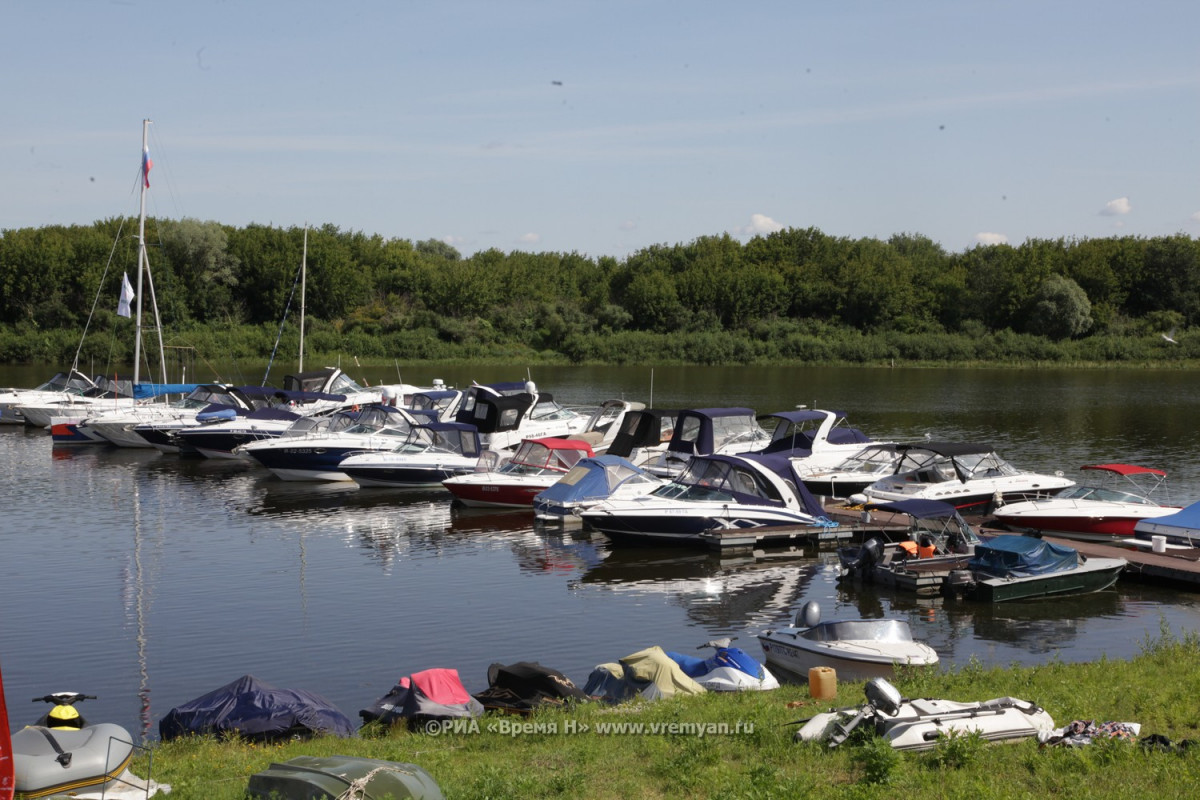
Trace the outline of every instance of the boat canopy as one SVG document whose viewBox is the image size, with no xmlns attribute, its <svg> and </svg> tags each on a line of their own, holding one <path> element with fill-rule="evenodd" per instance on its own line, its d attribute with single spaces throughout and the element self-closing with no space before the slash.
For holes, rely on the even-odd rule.
<svg viewBox="0 0 1200 800">
<path fill-rule="evenodd" d="M 1113 463 L 1111 464 L 1085 465 L 1081 467 L 1081 470 L 1093 470 L 1110 472 L 1122 476 L 1127 476 L 1149 474 L 1166 477 L 1166 472 L 1158 469 L 1134 465 Z"/>
<path fill-rule="evenodd" d="M 583 691 L 589 696 L 613 703 L 618 703 L 640 697 L 650 701 L 680 695 L 704 694 L 706 690 L 689 675 L 657 645 L 624 657 L 617 662 L 598 665 L 591 673 Z"/>
<path fill-rule="evenodd" d="M 628 411 L 621 422 L 619 430 L 607 450 L 608 454 L 624 457 L 630 456 L 634 449 L 644 447 L 657 447 L 666 439 L 670 437 L 676 423 L 679 411 L 663 409 L 641 409 Z"/>
<path fill-rule="evenodd" d="M 828 444 L 870 444 L 872 440 L 860 430 L 842 425 L 846 421 L 844 412 L 816 409 L 799 409 L 760 415 L 759 421 L 777 420 L 769 443 L 761 452 L 779 452 L 790 451 L 793 458 L 810 455 L 822 425 L 832 420 L 832 425 L 825 436 Z"/>
<path fill-rule="evenodd" d="M 524 440 L 509 462 L 514 467 L 520 466 L 553 469 L 565 472 L 575 465 L 580 459 L 590 457 L 594 455 L 590 444 L 582 440 L 547 437 L 545 438 Z"/>
<path fill-rule="evenodd" d="M 460 455 L 471 458 L 479 458 L 481 451 L 478 430 L 472 425 L 454 422 L 432 422 L 413 426 L 409 432 L 407 441 L 394 451 L 403 454 L 424 453 L 431 452 Z"/>
<path fill-rule="evenodd" d="M 619 485 L 633 481 L 658 483 L 658 479 L 622 457 L 607 454 L 581 459 L 574 467 L 556 483 L 541 492 L 539 497 L 544 500 L 564 503 L 603 499 L 609 497 Z"/>
<path fill-rule="evenodd" d="M 471 424 L 476 426 L 480 433 L 487 434 L 515 430 L 519 428 L 524 417 L 535 401 L 536 395 L 523 391 L 512 394 L 498 393 L 488 387 L 480 386 L 473 386 L 468 389 L 455 418 L 456 422 Z"/>
<path fill-rule="evenodd" d="M 133 385 L 133 398 L 138 399 L 146 399 L 167 394 L 189 394 L 202 384 L 190 383 L 167 384 L 138 382 Z"/>
<path fill-rule="evenodd" d="M 473 696 L 488 710 L 522 713 L 527 713 L 544 706 L 561 707 L 570 703 L 586 701 L 588 697 L 569 678 L 559 671 L 533 662 L 522 662 L 506 665 L 494 662 L 488 669 L 489 689 Z"/>
<path fill-rule="evenodd" d="M 968 563 L 970 569 L 995 577 L 1026 577 L 1060 572 L 1077 566 L 1079 562 L 1078 551 L 1072 548 L 1032 537 L 1005 534 L 994 537 L 976 544 L 973 557 Z"/>
<path fill-rule="evenodd" d="M 879 503 L 869 503 L 864 507 L 868 510 L 876 510 L 907 514 L 918 519 L 950 517 L 958 513 L 955 506 L 938 500 L 918 498 Z"/>
<path fill-rule="evenodd" d="M 1162 533 L 1162 528 L 1170 528 L 1179 529 L 1181 533 L 1189 533 L 1195 536 L 1200 530 L 1200 501 L 1183 508 L 1176 513 L 1139 521 L 1135 526 L 1135 531 L 1140 532 L 1147 529 L 1152 528 L 1154 533 Z"/>
<path fill-rule="evenodd" d="M 768 438 L 766 433 L 758 424 L 753 409 L 741 407 L 689 409 L 679 412 L 673 433 L 667 447 L 668 451 L 690 455 L 711 453 L 740 439 L 744 441 L 746 450 L 751 450 L 762 445 Z"/>
</svg>

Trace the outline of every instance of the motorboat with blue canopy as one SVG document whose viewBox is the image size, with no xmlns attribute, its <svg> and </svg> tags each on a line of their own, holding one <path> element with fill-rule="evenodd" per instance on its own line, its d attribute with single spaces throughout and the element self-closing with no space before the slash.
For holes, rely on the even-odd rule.
<svg viewBox="0 0 1200 800">
<path fill-rule="evenodd" d="M 534 497 L 533 506 L 536 517 L 546 521 L 562 521 L 602 501 L 612 498 L 622 499 L 646 494 L 663 485 L 663 479 L 654 476 L 622 457 L 609 454 L 604 454 L 581 460 L 556 483 Z"/>
<path fill-rule="evenodd" d="M 1200 501 L 1185 507 L 1175 513 L 1153 519 L 1140 520 L 1134 527 L 1134 539 L 1151 541 L 1154 536 L 1164 537 L 1164 543 L 1192 548 L 1200 547 Z"/>
<path fill-rule="evenodd" d="M 693 457 L 679 476 L 649 494 L 623 500 L 609 499 L 581 512 L 583 520 L 609 538 L 620 541 L 701 544 L 710 532 L 743 529 L 791 527 L 816 529 L 826 524 L 824 510 L 812 495 L 796 480 L 789 460 L 783 454 L 745 454 L 737 456 L 715 454 Z"/>
<path fill-rule="evenodd" d="M 348 402 L 348 396 L 315 391 L 282 390 L 266 387 L 264 391 L 272 398 L 272 403 L 245 414 L 218 409 L 198 415 L 200 424 L 173 432 L 171 438 L 182 454 L 196 454 L 211 458 L 240 458 L 234 452 L 239 445 L 280 436 L 291 426 L 300 420 L 333 412 Z"/>
<path fill-rule="evenodd" d="M 1108 588 L 1117 580 L 1126 563 L 1124 558 L 1087 557 L 1070 547 L 1041 539 L 1012 534 L 1003 534 L 984 540 L 975 546 L 974 553 L 964 569 L 953 572 L 946 580 L 947 593 L 968 599 L 990 602 L 1000 602 L 1095 592 Z"/>
</svg>

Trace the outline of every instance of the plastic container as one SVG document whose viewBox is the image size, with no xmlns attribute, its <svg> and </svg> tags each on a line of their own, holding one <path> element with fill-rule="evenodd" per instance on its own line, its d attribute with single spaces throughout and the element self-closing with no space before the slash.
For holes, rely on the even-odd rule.
<svg viewBox="0 0 1200 800">
<path fill-rule="evenodd" d="M 836 671 L 830 667 L 821 666 L 810 668 L 808 675 L 809 688 L 811 697 L 822 700 L 831 699 L 837 696 L 837 684 Z"/>
<path fill-rule="evenodd" d="M 1155 553 L 1166 553 L 1166 537 L 1161 535 L 1154 535 L 1151 537 L 1152 547 L 1152 551 Z"/>
</svg>

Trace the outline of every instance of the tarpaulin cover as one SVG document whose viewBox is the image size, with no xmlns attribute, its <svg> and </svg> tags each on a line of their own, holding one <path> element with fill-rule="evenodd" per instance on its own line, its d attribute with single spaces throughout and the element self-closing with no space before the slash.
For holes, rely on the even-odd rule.
<svg viewBox="0 0 1200 800">
<path fill-rule="evenodd" d="M 996 577 L 1023 577 L 1053 573 L 1071 569 L 1078 565 L 1078 552 L 1072 548 L 1031 537 L 1019 535 L 1000 535 L 976 544 L 973 556 L 968 565 L 972 569 Z"/>
<path fill-rule="evenodd" d="M 536 662 L 517 662 L 509 665 L 494 663 L 488 669 L 489 689 L 474 696 L 487 710 L 500 710 L 512 712 L 527 713 L 541 706 L 561 706 L 570 702 L 586 700 L 588 696 L 562 673 L 557 670 L 543 666 Z"/>
<path fill-rule="evenodd" d="M 415 673 L 401 679 L 387 694 L 359 713 L 365 724 L 376 720 L 386 725 L 405 720 L 411 722 L 419 720 L 477 717 L 483 713 L 483 706 L 467 692 L 460 679 L 457 670 L 448 668 L 435 668 Z"/>
<path fill-rule="evenodd" d="M 691 695 L 705 693 L 706 689 L 690 677 L 657 645 L 624 657 L 617 663 L 599 664 L 592 672 L 584 689 L 585 694 L 612 702 L 621 702 L 638 697 L 654 700 L 679 694 Z"/>
<path fill-rule="evenodd" d="M 160 722 L 160 736 L 164 741 L 188 735 L 219 734 L 236 734 L 248 739 L 271 741 L 315 734 L 353 736 L 354 728 L 350 719 L 325 698 L 308 691 L 274 687 L 248 674 L 230 683 L 169 711 Z"/>
</svg>

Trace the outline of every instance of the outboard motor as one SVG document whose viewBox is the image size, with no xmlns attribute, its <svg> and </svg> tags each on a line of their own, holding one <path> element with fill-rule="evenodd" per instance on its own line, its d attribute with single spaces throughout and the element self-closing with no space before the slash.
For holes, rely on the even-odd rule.
<svg viewBox="0 0 1200 800">
<path fill-rule="evenodd" d="M 795 627 L 800 628 L 811 628 L 819 624 L 821 614 L 819 604 L 815 601 L 807 601 L 795 617 Z"/>
</svg>

